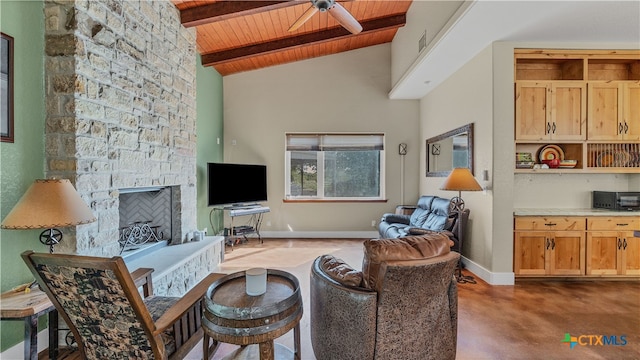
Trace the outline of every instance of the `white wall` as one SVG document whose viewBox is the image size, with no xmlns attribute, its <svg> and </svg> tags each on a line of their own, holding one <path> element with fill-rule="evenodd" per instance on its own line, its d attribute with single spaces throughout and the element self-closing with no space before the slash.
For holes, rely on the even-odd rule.
<svg viewBox="0 0 640 360">
<path fill-rule="evenodd" d="M 492 177 L 493 112 L 492 107 L 492 49 L 487 48 L 433 91 L 420 101 L 421 136 L 426 139 L 454 129 L 469 123 L 474 123 L 474 174 L 479 183 L 484 186 L 481 175 L 484 170 L 488 171 L 490 181 Z M 467 228 L 462 251 L 464 256 L 490 269 L 491 265 L 492 231 L 491 227 L 493 191 L 485 192 L 465 192 L 461 194 L 467 208 L 471 210 L 469 223 Z M 421 163 L 421 171 L 420 192 L 449 198 L 459 195 L 454 192 L 438 190 L 445 179 L 444 177 L 425 177 L 425 164 Z M 421 151 L 423 159 L 426 155 L 426 144 Z"/>
<path fill-rule="evenodd" d="M 392 61 L 391 76 L 392 84 L 396 84 L 412 65 L 417 58 L 429 50 L 429 45 L 422 52 L 419 52 L 419 40 L 425 33 L 426 43 L 428 45 L 433 41 L 446 24 L 459 8 L 463 1 L 436 1 L 414 0 L 411 5 L 407 14 L 407 18 L 406 25 L 398 30 L 392 44 Z"/>
<path fill-rule="evenodd" d="M 338 231 L 348 236 L 347 232 L 369 232 L 377 230 L 370 225 L 372 220 L 378 221 L 382 213 L 391 211 L 404 202 L 411 204 L 417 201 L 421 143 L 425 140 L 418 133 L 418 100 L 389 100 L 391 62 L 390 58 L 391 44 L 376 46 L 224 77 L 224 157 L 226 162 L 267 164 L 268 170 L 268 201 L 265 205 L 272 209 L 265 217 L 264 234 L 272 233 L 283 237 L 282 231 L 297 234 L 316 232 Z M 284 133 L 289 132 L 384 132 L 386 136 L 386 203 L 284 203 Z M 397 151 L 399 143 L 408 143 L 408 153 L 405 158 L 405 197 L 401 200 L 400 181 L 401 158 Z"/>
</svg>

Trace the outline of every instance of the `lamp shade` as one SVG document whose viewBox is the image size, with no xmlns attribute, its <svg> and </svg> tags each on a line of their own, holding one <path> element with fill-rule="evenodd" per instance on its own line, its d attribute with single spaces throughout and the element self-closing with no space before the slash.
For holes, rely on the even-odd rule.
<svg viewBox="0 0 640 360">
<path fill-rule="evenodd" d="M 96 220 L 91 210 L 77 192 L 68 179 L 37 179 L 31 186 L 1 223 L 0 228 L 7 229 L 46 229 L 79 225 L 89 223 Z"/>
<path fill-rule="evenodd" d="M 479 183 L 477 182 L 468 168 L 454 168 L 440 188 L 440 190 L 463 191 L 479 191 L 483 190 Z"/>
</svg>

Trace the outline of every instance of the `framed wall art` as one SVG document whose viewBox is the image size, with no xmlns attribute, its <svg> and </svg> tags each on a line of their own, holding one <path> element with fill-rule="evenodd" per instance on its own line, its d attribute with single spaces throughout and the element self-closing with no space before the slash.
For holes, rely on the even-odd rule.
<svg viewBox="0 0 640 360">
<path fill-rule="evenodd" d="M 14 130 L 13 91 L 14 77 L 13 73 L 14 53 L 13 49 L 14 43 L 14 38 L 4 33 L 1 33 L 0 46 L 0 133 L 0 140 L 3 142 L 14 142 Z"/>
</svg>

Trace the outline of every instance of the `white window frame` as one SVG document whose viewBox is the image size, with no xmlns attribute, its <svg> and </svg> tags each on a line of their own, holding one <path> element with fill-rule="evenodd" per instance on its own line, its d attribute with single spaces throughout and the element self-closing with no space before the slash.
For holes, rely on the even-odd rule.
<svg viewBox="0 0 640 360">
<path fill-rule="evenodd" d="M 347 202 L 368 201 L 380 201 L 385 199 L 385 177 L 386 172 L 385 149 L 385 145 L 386 137 L 384 133 L 285 133 L 285 176 L 284 187 L 285 200 L 316 201 L 343 201 Z M 305 151 L 303 150 L 288 150 L 288 143 L 290 136 L 312 137 L 315 136 L 319 137 L 330 136 L 355 136 L 380 137 L 381 141 L 380 158 L 379 195 L 374 197 L 324 197 L 324 151 L 320 150 L 309 150 L 316 151 L 317 156 L 316 160 L 318 165 L 317 170 L 317 194 L 314 196 L 293 196 L 289 193 L 291 186 L 291 151 Z M 351 145 L 357 146 L 356 143 Z"/>
</svg>

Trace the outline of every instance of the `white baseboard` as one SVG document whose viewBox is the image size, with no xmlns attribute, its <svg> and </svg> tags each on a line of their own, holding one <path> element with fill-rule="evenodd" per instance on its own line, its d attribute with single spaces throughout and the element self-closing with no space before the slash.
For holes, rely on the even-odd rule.
<svg viewBox="0 0 640 360">
<path fill-rule="evenodd" d="M 515 285 L 515 274 L 511 272 L 498 273 L 490 271 L 480 265 L 465 257 L 462 257 L 462 262 L 465 268 L 486 282 L 491 285 Z"/>
<path fill-rule="evenodd" d="M 263 238 L 368 238 L 378 238 L 379 234 L 377 231 L 292 231 L 261 231 L 260 233 Z"/>
<path fill-rule="evenodd" d="M 14 346 L 0 353 L 0 359 L 5 359 L 9 360 L 14 359 L 24 359 L 24 342 L 20 342 Z M 48 348 L 48 329 L 43 329 L 45 330 L 39 332 L 37 338 L 38 349 L 38 353 Z"/>
</svg>

